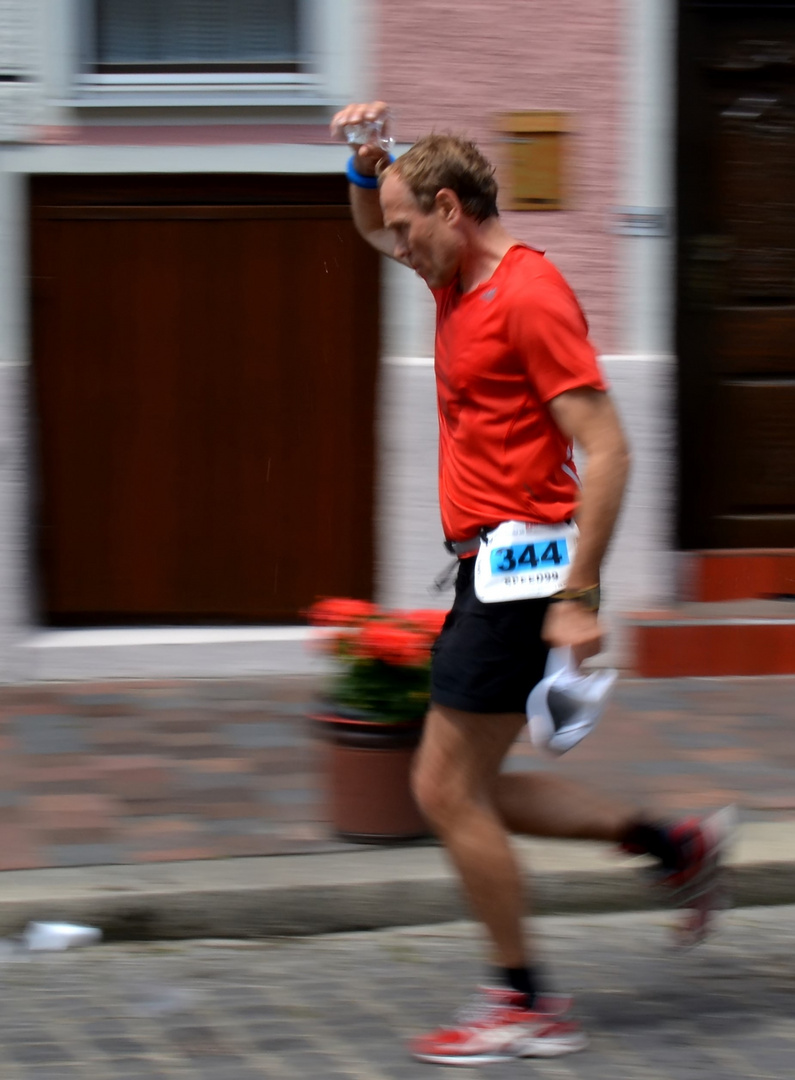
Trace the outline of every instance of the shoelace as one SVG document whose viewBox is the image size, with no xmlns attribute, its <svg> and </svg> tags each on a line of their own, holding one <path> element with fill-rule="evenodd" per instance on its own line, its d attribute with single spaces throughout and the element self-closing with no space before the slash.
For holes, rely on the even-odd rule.
<svg viewBox="0 0 795 1080">
<path fill-rule="evenodd" d="M 455 1015 L 456 1021 L 465 1026 L 475 1026 L 488 1020 L 490 1016 L 504 1006 L 484 995 L 475 995 L 458 1009 Z"/>
</svg>

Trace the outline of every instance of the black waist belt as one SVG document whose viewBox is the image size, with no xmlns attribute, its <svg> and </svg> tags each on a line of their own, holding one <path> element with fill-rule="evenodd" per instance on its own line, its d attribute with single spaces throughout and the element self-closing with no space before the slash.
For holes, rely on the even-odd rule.
<svg viewBox="0 0 795 1080">
<path fill-rule="evenodd" d="M 488 530 L 484 528 L 478 535 L 469 539 L 461 541 L 456 541 L 444 540 L 444 546 L 447 551 L 459 557 L 476 552 L 480 549 L 481 538 Z"/>
<path fill-rule="evenodd" d="M 477 552 L 480 548 L 481 540 L 485 540 L 489 532 L 493 530 L 497 526 L 485 526 L 481 528 L 476 536 L 466 540 L 460 541 L 444 540 L 444 548 L 450 553 L 459 557 Z M 566 519 L 565 524 L 571 524 L 573 519 Z"/>
</svg>

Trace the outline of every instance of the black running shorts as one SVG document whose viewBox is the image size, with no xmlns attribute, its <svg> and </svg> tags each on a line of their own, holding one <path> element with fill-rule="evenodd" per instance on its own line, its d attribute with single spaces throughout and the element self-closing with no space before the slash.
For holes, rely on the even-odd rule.
<svg viewBox="0 0 795 1080">
<path fill-rule="evenodd" d="M 545 599 L 501 602 L 485 604 L 476 598 L 473 585 L 475 557 L 460 560 L 455 589 L 455 600 L 432 651 L 431 694 L 432 703 L 474 713 L 524 713 L 529 692 L 544 675 L 548 646 L 541 640 L 541 628 L 549 601 Z"/>
</svg>

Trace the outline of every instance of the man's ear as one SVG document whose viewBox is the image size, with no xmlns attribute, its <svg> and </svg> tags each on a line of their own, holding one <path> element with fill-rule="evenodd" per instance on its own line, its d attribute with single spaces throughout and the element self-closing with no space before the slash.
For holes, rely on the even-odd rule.
<svg viewBox="0 0 795 1080">
<path fill-rule="evenodd" d="M 435 209 L 440 213 L 447 224 L 456 224 L 460 219 L 463 212 L 460 201 L 456 193 L 450 189 L 446 188 L 442 188 L 437 193 L 435 197 Z"/>
</svg>

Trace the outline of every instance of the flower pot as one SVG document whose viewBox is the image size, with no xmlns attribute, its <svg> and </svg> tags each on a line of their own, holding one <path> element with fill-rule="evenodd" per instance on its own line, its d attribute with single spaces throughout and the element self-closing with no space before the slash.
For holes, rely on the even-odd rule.
<svg viewBox="0 0 795 1080">
<path fill-rule="evenodd" d="M 422 733 L 422 720 L 394 723 L 360 719 L 329 710 L 314 716 L 317 729 L 326 746 L 326 791 L 330 821 L 338 835 L 347 840 L 360 843 L 387 843 L 404 841 L 427 836 L 429 829 L 417 806 L 410 788 L 410 777 L 413 758 Z"/>
</svg>

